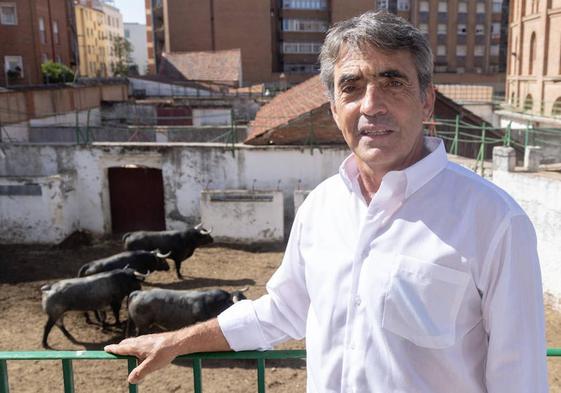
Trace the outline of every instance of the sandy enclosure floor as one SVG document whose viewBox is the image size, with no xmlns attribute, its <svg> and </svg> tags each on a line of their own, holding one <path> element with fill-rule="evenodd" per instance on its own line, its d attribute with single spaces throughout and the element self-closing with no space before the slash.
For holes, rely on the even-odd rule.
<svg viewBox="0 0 561 393">
<path fill-rule="evenodd" d="M 42 311 L 40 287 L 46 283 L 74 276 L 83 263 L 122 251 L 120 242 L 112 240 L 70 249 L 59 249 L 43 246 L 0 246 L 0 350 L 41 350 L 41 339 L 46 317 Z M 177 279 L 172 271 L 153 273 L 143 285 L 144 289 L 158 287 L 174 289 L 203 289 L 218 288 L 233 290 L 248 286 L 247 297 L 255 299 L 265 292 L 265 283 L 281 262 L 282 251 L 252 251 L 215 246 L 196 250 L 194 256 L 182 264 L 183 281 Z M 216 361 L 203 361 L 203 391 L 210 393 L 244 393 L 257 391 L 257 373 L 254 361 Z M 63 391 L 61 362 L 49 361 L 8 361 L 10 389 L 11 393 L 52 392 Z M 74 366 L 76 392 L 128 392 L 126 381 L 127 370 L 125 361 L 75 361 Z M 99 327 L 87 325 L 80 313 L 67 313 L 64 324 L 77 341 L 73 344 L 54 327 L 49 337 L 49 344 L 58 350 L 98 350 L 108 343 L 117 342 L 122 339 L 122 331 L 102 331 Z M 304 360 L 267 361 L 266 380 L 268 393 L 290 393 L 305 392 L 306 369 Z M 188 392 L 193 390 L 192 368 L 190 362 L 173 365 L 148 377 L 140 386 L 141 393 Z M 546 309 L 548 346 L 561 348 L 561 314 L 548 305 Z M 561 392 L 561 358 L 549 358 L 550 392 Z M 278 349 L 302 349 L 304 342 L 290 341 Z"/>
</svg>

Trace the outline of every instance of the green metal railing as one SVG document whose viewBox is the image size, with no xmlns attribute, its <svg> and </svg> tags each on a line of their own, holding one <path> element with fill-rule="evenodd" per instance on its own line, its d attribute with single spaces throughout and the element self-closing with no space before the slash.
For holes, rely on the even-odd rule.
<svg viewBox="0 0 561 393">
<path fill-rule="evenodd" d="M 9 393 L 7 361 L 18 360 L 62 360 L 64 393 L 74 393 L 73 360 L 127 360 L 129 374 L 137 365 L 137 358 L 113 355 L 102 351 L 43 351 L 15 352 L 0 352 L 0 393 Z M 257 360 L 257 381 L 258 393 L 265 393 L 265 360 L 276 359 L 306 359 L 306 350 L 274 350 L 270 351 L 214 352 L 192 354 L 179 356 L 178 359 L 191 359 L 193 363 L 194 393 L 202 393 L 202 359 L 239 360 Z M 561 348 L 547 348 L 547 357 L 561 357 Z M 138 386 L 129 384 L 129 393 L 138 393 Z"/>
<path fill-rule="evenodd" d="M 102 351 L 34 351 L 22 352 L 10 351 L 8 352 L 0 352 L 0 393 L 9 393 L 9 387 L 7 361 L 20 360 L 61 360 L 63 373 L 64 393 L 71 393 L 75 391 L 74 387 L 73 360 L 127 360 L 129 374 L 137 365 L 137 358 L 113 355 Z M 257 381 L 258 393 L 265 393 L 265 360 L 278 359 L 305 359 L 306 355 L 305 350 L 273 350 L 271 351 L 213 352 L 192 354 L 179 356 L 178 359 L 191 359 L 193 363 L 194 393 L 202 393 L 202 359 L 239 360 L 257 360 Z M 129 393 L 138 393 L 137 385 L 129 384 Z M 558 356 L 561 356 L 561 349 Z"/>
</svg>

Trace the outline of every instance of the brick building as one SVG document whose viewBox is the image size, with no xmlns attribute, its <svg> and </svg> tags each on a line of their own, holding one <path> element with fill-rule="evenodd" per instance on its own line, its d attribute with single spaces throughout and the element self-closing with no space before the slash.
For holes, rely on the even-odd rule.
<svg viewBox="0 0 561 393">
<path fill-rule="evenodd" d="M 511 113 L 508 118 L 523 123 L 535 125 L 554 125 L 559 128 L 561 117 L 561 0 L 514 0 L 510 5 L 509 49 L 506 94 L 509 104 L 514 112 L 525 112 L 519 114 Z M 503 119 L 508 116 L 503 112 Z M 552 120 L 557 117 L 557 121 Z"/>
<path fill-rule="evenodd" d="M 62 63 L 72 68 L 77 64 L 77 53 L 76 49 L 73 2 L 69 0 L 12 0 L 10 1 L 0 1 L 0 58 L 3 64 L 3 70 L 0 74 L 0 86 L 27 85 L 42 84 L 43 80 L 40 65 L 48 60 Z"/>
<path fill-rule="evenodd" d="M 499 90 L 504 90 L 504 84 L 508 0 L 362 0 L 241 0 L 234 2 L 226 0 L 146 0 L 148 33 L 149 61 L 153 73 L 158 67 L 162 52 L 185 51 L 207 51 L 240 48 L 242 53 L 243 77 L 247 83 L 279 80 L 281 73 L 291 82 L 301 81 L 318 72 L 317 57 L 326 31 L 331 24 L 373 9 L 386 9 L 405 18 L 426 32 L 435 56 L 436 83 L 482 83 L 492 85 Z"/>
</svg>

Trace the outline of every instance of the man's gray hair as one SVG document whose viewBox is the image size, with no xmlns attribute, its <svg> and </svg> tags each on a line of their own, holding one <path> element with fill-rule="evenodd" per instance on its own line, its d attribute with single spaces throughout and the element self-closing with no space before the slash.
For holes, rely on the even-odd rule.
<svg viewBox="0 0 561 393">
<path fill-rule="evenodd" d="M 363 51 L 369 47 L 385 50 L 393 50 L 406 49 L 412 54 L 414 59 L 419 83 L 422 93 L 432 81 L 433 65 L 433 56 L 428 42 L 422 33 L 418 29 L 402 18 L 385 11 L 369 12 L 337 23 L 330 28 L 325 39 L 319 58 L 321 67 L 320 78 L 327 89 L 330 100 L 334 100 L 334 70 L 336 62 L 342 54 L 342 48 Z"/>
</svg>

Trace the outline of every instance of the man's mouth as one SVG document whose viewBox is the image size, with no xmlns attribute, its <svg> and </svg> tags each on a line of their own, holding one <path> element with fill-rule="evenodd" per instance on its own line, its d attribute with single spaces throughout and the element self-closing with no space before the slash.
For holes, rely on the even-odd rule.
<svg viewBox="0 0 561 393">
<path fill-rule="evenodd" d="M 371 137 L 388 135 L 394 132 L 394 131 L 389 129 L 379 130 L 370 130 L 364 129 L 360 131 L 360 135 L 363 136 L 369 136 Z"/>
</svg>

